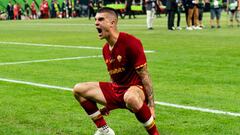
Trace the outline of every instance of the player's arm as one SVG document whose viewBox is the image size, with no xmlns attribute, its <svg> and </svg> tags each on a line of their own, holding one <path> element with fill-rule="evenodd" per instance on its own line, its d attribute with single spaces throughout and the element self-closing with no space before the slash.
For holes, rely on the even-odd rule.
<svg viewBox="0 0 240 135">
<path fill-rule="evenodd" d="M 143 67 L 136 69 L 136 70 L 142 81 L 144 87 L 146 91 L 147 97 L 148 105 L 153 116 L 155 119 L 155 113 L 154 109 L 155 107 L 154 100 L 154 96 L 152 84 L 152 81 L 151 81 L 149 73 L 147 69 L 147 65 L 144 65 Z"/>
</svg>

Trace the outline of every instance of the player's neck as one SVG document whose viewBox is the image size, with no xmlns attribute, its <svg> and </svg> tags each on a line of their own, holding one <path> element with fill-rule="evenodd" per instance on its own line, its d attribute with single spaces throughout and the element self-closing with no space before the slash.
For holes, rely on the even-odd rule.
<svg viewBox="0 0 240 135">
<path fill-rule="evenodd" d="M 108 43 L 110 46 L 110 48 L 109 46 L 110 50 L 112 50 L 114 46 L 117 41 L 119 36 L 119 32 L 118 31 L 116 32 L 112 32 L 114 33 L 110 34 L 109 38 L 106 39 Z"/>
</svg>

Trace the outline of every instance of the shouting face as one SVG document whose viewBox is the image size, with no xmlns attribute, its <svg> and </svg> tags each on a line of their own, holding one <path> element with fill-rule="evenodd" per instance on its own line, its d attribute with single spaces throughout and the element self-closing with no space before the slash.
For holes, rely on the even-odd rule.
<svg viewBox="0 0 240 135">
<path fill-rule="evenodd" d="M 98 37 L 101 39 L 105 39 L 109 38 L 112 31 L 115 27 L 116 24 L 113 18 L 110 14 L 105 12 L 106 13 L 97 13 L 95 17 L 95 25 L 98 32 Z"/>
</svg>

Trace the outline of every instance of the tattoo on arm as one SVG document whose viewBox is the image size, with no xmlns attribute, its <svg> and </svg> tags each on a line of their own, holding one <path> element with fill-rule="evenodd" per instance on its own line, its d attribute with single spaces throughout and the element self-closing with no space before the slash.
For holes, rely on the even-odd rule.
<svg viewBox="0 0 240 135">
<path fill-rule="evenodd" d="M 150 78 L 150 76 L 147 69 L 147 65 L 144 66 L 136 70 L 138 74 L 142 80 L 143 85 L 146 91 L 147 97 L 147 99 L 149 106 L 154 106 L 154 95 L 152 86 L 152 82 Z"/>
</svg>

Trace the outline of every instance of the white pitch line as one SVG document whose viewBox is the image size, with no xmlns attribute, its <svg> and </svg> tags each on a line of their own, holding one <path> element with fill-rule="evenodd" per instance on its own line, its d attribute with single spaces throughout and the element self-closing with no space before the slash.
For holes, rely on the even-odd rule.
<svg viewBox="0 0 240 135">
<path fill-rule="evenodd" d="M 51 47 L 66 48 L 70 48 L 85 49 L 89 49 L 98 50 L 102 50 L 102 48 L 100 47 L 82 46 L 74 46 L 62 45 L 46 44 L 40 44 L 32 43 L 16 42 L 1 42 L 0 40 L 0 44 L 7 44 L 16 45 L 31 46 L 47 47 Z M 151 50 L 146 50 L 143 52 L 148 53 L 154 53 L 157 51 Z"/>
<path fill-rule="evenodd" d="M 219 114 L 228 115 L 233 116 L 240 117 L 240 113 L 227 112 L 219 110 L 215 110 L 207 108 L 202 108 L 191 106 L 186 106 L 182 105 L 174 104 L 164 102 L 154 101 L 156 102 L 154 103 L 159 105 L 171 107 L 184 109 L 189 110 L 191 110 L 205 112 Z"/>
<path fill-rule="evenodd" d="M 229 115 L 230 116 L 240 117 L 240 113 L 230 112 L 228 112 L 220 110 L 215 110 L 207 108 L 203 108 L 190 106 L 187 106 L 175 104 L 163 102 L 155 101 L 155 104 L 164 106 L 177 108 L 189 110 L 204 112 L 212 113 L 217 114 Z M 19 84 L 23 84 L 33 86 L 46 88 L 55 89 L 70 91 L 72 91 L 72 88 L 63 87 L 59 86 L 50 85 L 38 83 L 24 81 L 9 79 L 4 78 L 0 78 L 0 81 L 15 83 Z"/>
<path fill-rule="evenodd" d="M 8 44 L 17 45 L 32 46 L 48 47 L 52 47 L 65 48 L 73 48 L 88 49 L 100 50 L 103 48 L 97 47 L 83 46 L 75 46 L 61 45 L 46 44 L 27 43 L 19 42 L 0 42 L 0 44 Z"/>
<path fill-rule="evenodd" d="M 22 84 L 33 86 L 47 88 L 57 89 L 71 91 L 73 90 L 70 88 L 63 87 L 59 86 L 56 86 L 44 84 L 36 83 L 24 81 L 15 80 L 3 78 L 0 78 L 0 81 L 9 82 L 13 83 Z"/>
<path fill-rule="evenodd" d="M 103 56 L 101 55 L 97 55 L 95 56 L 85 56 L 75 57 L 61 58 L 50 59 L 36 60 L 26 61 L 12 62 L 6 62 L 0 63 L 0 66 L 11 65 L 23 64 L 34 63 L 47 62 L 51 61 L 55 61 L 70 60 L 80 59 L 89 58 L 100 58 Z"/>
</svg>

